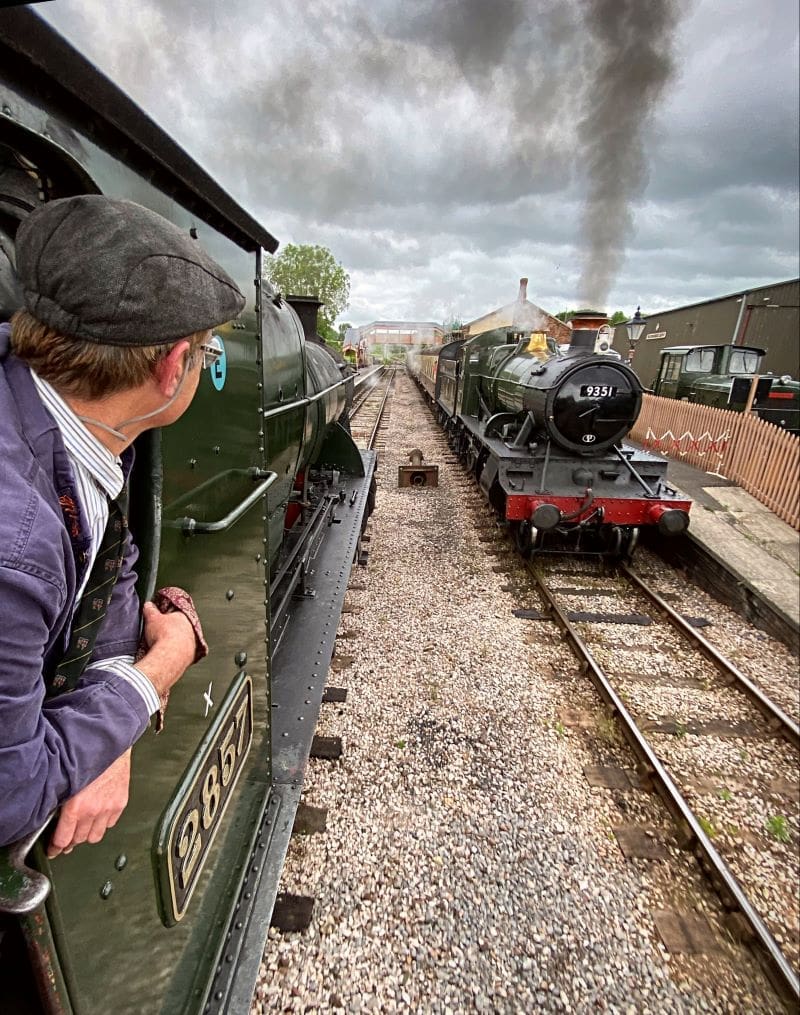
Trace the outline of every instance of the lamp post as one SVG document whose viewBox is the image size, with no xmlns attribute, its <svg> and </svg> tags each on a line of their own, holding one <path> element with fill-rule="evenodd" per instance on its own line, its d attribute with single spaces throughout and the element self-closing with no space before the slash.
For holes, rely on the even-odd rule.
<svg viewBox="0 0 800 1015">
<path fill-rule="evenodd" d="M 645 327 L 646 319 L 641 316 L 640 307 L 637 307 L 636 313 L 631 319 L 626 322 L 625 326 L 628 332 L 629 346 L 629 353 L 628 362 L 631 363 L 636 346 Z"/>
</svg>

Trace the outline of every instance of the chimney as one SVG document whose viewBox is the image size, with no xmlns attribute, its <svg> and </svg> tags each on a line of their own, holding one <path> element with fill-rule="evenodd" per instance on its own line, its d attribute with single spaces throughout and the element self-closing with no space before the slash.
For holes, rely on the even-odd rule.
<svg viewBox="0 0 800 1015">
<path fill-rule="evenodd" d="M 587 309 L 577 311 L 570 322 L 573 331 L 570 343 L 570 349 L 582 349 L 586 351 L 594 351 L 595 342 L 599 328 L 608 323 L 609 319 L 607 315 L 600 311 Z"/>
<path fill-rule="evenodd" d="M 519 287 L 518 302 L 527 301 L 527 290 L 528 278 L 523 277 L 519 281 Z"/>
<path fill-rule="evenodd" d="M 311 339 L 317 335 L 318 327 L 318 309 L 324 304 L 315 297 L 287 294 L 285 298 L 295 311 L 300 319 L 306 339 Z"/>
</svg>

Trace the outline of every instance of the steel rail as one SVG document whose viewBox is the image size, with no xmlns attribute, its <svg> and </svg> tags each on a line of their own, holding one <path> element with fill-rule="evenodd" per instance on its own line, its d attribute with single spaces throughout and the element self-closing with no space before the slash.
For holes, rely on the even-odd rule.
<svg viewBox="0 0 800 1015">
<path fill-rule="evenodd" d="M 760 959 L 771 982 L 782 999 L 796 1008 L 800 1000 L 800 982 L 759 914 L 747 897 L 735 877 L 713 845 L 678 788 L 639 729 L 624 703 L 614 689 L 588 647 L 556 601 L 533 562 L 526 561 L 526 566 L 543 598 L 551 615 L 564 633 L 573 650 L 588 672 L 600 695 L 619 720 L 623 733 L 643 767 L 645 775 L 652 779 L 670 813 L 681 831 L 685 834 L 687 847 L 692 846 L 696 857 L 702 862 L 724 905 L 731 910 L 738 910 L 751 929 L 753 936 L 751 943 Z"/>
<path fill-rule="evenodd" d="M 367 447 L 370 450 L 374 449 L 377 436 L 391 391 L 394 383 L 395 373 L 393 369 L 388 372 L 388 380 L 382 401 L 378 411 L 377 417 L 371 433 Z"/>
<path fill-rule="evenodd" d="M 386 369 L 385 365 L 378 365 L 362 373 L 356 375 L 353 387 L 357 390 L 369 381 L 372 382 L 370 386 L 374 386 L 378 379 Z"/>
<path fill-rule="evenodd" d="M 694 628 L 671 606 L 626 564 L 621 564 L 619 569 L 644 595 L 666 615 L 671 623 L 696 647 L 706 656 L 724 677 L 729 678 L 732 683 L 741 693 L 745 694 L 767 719 L 771 730 L 781 735 L 796 749 L 800 749 L 800 727 L 778 706 L 773 702 L 744 674 L 729 660 L 725 657 L 701 634 Z"/>
<path fill-rule="evenodd" d="M 386 369 L 382 366 L 374 369 L 370 374 L 365 376 L 360 384 L 357 383 L 356 392 L 357 402 L 354 397 L 354 403 L 351 409 L 351 419 L 357 414 L 367 401 L 378 385 L 379 381 Z M 365 385 L 362 392 L 360 389 L 362 385 Z"/>
</svg>

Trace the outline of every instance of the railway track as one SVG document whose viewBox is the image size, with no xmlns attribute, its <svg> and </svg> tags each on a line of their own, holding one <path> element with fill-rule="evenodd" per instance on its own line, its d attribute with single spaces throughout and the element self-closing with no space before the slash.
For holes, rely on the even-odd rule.
<svg viewBox="0 0 800 1015">
<path fill-rule="evenodd" d="M 775 809 L 798 817 L 797 775 L 800 770 L 800 733 L 797 722 L 700 632 L 704 618 L 686 618 L 635 569 L 623 564 L 612 570 L 599 558 L 544 554 L 525 561 L 515 550 L 515 558 L 531 579 L 545 609 L 531 609 L 528 602 L 515 612 L 518 617 L 555 622 L 603 702 L 604 723 L 614 722 L 637 759 L 633 786 L 657 792 L 672 820 L 675 840 L 694 857 L 724 906 L 731 935 L 750 944 L 777 993 L 791 1011 L 800 1003 L 800 916 L 796 891 L 797 849 L 764 847 L 764 841 L 737 827 L 718 827 L 707 817 L 709 796 L 718 803 L 738 799 L 737 820 L 766 827 L 776 842 L 789 844 L 791 823 Z M 463 482 L 481 519 L 490 511 L 467 472 Z M 619 841 L 626 856 L 651 855 L 647 843 L 638 855 L 635 843 Z M 487 543 L 510 535 L 491 515 L 495 534 L 480 538 Z M 709 770 L 707 744 L 718 761 Z M 675 707 L 666 715 L 663 702 L 671 699 Z M 642 830 L 645 841 L 653 829 Z"/>
<path fill-rule="evenodd" d="M 382 448 L 380 437 L 380 432 L 388 409 L 395 376 L 395 367 L 377 367 L 358 378 L 353 405 L 350 413 L 351 433 L 357 445 L 380 452 Z"/>
<path fill-rule="evenodd" d="M 706 737 L 746 741 L 751 747 L 738 753 L 737 792 L 748 795 L 751 811 L 769 813 L 779 780 L 763 786 L 764 763 L 790 783 L 798 765 L 798 725 L 631 568 L 622 565 L 613 576 L 604 575 L 594 562 L 574 561 L 564 567 L 563 557 L 525 562 L 550 618 L 557 624 L 635 754 L 640 782 L 657 790 L 675 823 L 681 845 L 694 853 L 731 915 L 730 926 L 755 948 L 777 992 L 793 1006 L 800 1000 L 797 970 L 798 955 L 796 898 L 778 903 L 765 886 L 773 881 L 775 856 L 772 852 L 745 854 L 714 844 L 719 835 L 711 822 L 689 803 L 687 789 L 695 789 L 709 779 L 701 741 Z M 664 686 L 691 691 L 692 711 L 713 719 L 656 715 Z M 608 637 L 610 625 L 627 624 L 646 635 L 642 638 Z M 797 857 L 786 850 L 783 883 L 792 885 Z M 660 667 L 647 669 L 647 654 L 658 651 Z M 630 640 L 634 641 L 634 666 L 631 662 Z M 786 953 L 776 941 L 776 933 L 785 943 Z M 723 777 L 718 792 L 727 793 Z"/>
</svg>

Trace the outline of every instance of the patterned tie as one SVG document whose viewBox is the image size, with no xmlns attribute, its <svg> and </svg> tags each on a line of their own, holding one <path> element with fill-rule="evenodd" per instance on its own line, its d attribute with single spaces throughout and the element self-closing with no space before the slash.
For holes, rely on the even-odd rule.
<svg viewBox="0 0 800 1015">
<path fill-rule="evenodd" d="M 63 658 L 50 678 L 46 678 L 47 693 L 50 697 L 74 689 L 92 654 L 97 635 L 110 603 L 114 587 L 120 573 L 124 555 L 124 546 L 128 528 L 127 510 L 128 504 L 128 492 L 125 486 L 116 500 L 109 500 L 109 516 L 84 593 L 74 613 L 69 644 Z"/>
</svg>

